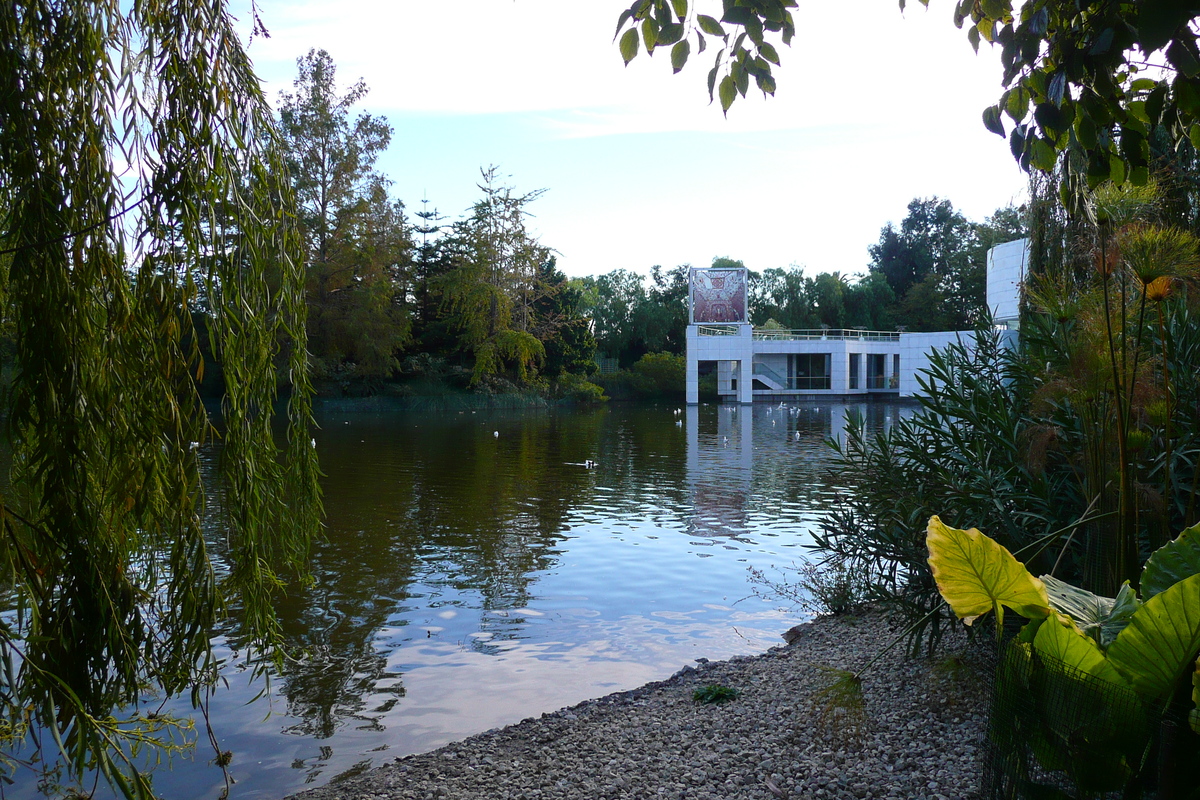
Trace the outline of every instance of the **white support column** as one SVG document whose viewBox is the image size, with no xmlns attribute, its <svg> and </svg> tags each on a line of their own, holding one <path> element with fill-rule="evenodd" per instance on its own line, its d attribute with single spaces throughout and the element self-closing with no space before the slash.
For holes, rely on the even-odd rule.
<svg viewBox="0 0 1200 800">
<path fill-rule="evenodd" d="M 753 345 L 752 326 L 747 324 L 738 325 L 738 341 L 740 353 L 740 367 L 738 379 L 738 403 L 746 405 L 753 403 Z"/>
<path fill-rule="evenodd" d="M 698 329 L 696 325 L 688 325 L 686 335 L 686 358 L 685 397 L 686 403 L 693 406 L 698 404 Z"/>
<path fill-rule="evenodd" d="M 753 384 L 752 357 L 745 357 L 739 361 L 738 394 L 738 402 L 741 404 L 752 404 L 753 400 Z"/>
</svg>

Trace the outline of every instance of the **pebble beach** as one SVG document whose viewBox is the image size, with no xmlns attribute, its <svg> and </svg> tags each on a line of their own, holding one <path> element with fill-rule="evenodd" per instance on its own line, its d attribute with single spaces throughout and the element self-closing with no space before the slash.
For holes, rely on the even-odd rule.
<svg viewBox="0 0 1200 800">
<path fill-rule="evenodd" d="M 455 742 L 431 752 L 407 756 L 386 765 L 294 796 L 295 800 L 349 800 L 354 797 L 423 800 L 597 800 L 677 798 L 708 800 L 814 798 L 937 800 L 978 797 L 978 755 L 986 727 L 987 685 L 961 634 L 949 635 L 933 658 L 906 658 L 902 645 L 894 647 L 862 676 L 860 701 L 845 708 L 830 699 L 836 670 L 856 671 L 893 641 L 901 625 L 877 610 L 820 619 L 788 631 L 789 642 L 759 655 L 688 665 L 668 679 L 610 695 Z M 692 698 L 697 690 L 713 685 L 735 690 L 737 697 L 720 703 L 702 703 Z"/>
</svg>

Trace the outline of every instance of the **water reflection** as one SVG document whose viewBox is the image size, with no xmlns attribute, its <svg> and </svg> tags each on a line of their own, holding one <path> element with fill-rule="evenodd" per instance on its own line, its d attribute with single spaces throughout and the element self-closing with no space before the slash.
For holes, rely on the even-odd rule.
<svg viewBox="0 0 1200 800">
<path fill-rule="evenodd" d="M 821 509 L 839 490 L 828 481 L 825 437 L 842 435 L 846 413 L 862 413 L 872 429 L 884 429 L 903 411 L 894 405 L 617 407 L 584 412 L 548 411 L 419 414 L 326 405 L 317 437 L 328 517 L 326 536 L 313 555 L 314 584 L 291 587 L 279 609 L 287 639 L 302 657 L 273 679 L 271 707 L 245 703 L 264 688 L 233 669 L 212 703 L 222 747 L 234 751 L 235 798 L 278 797 L 405 753 L 427 750 L 459 737 L 668 675 L 697 657 L 720 658 L 770 647 L 795 620 L 749 595 L 745 569 L 798 561 Z M 155 778 L 159 790 L 172 798 L 216 797 L 221 777 L 200 752 L 195 765 L 183 763 Z"/>
</svg>

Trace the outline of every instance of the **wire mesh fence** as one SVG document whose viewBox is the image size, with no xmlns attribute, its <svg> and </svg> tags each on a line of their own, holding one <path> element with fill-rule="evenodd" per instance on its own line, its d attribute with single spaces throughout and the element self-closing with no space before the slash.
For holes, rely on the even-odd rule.
<svg viewBox="0 0 1200 800">
<path fill-rule="evenodd" d="M 980 795 L 987 800 L 1135 800 L 1200 800 L 1200 737 L 1192 731 L 1187 718 L 1190 703 L 1157 701 L 1038 653 L 1013 639 L 1001 647 L 996 660 L 989 727 L 982 755 Z"/>
</svg>

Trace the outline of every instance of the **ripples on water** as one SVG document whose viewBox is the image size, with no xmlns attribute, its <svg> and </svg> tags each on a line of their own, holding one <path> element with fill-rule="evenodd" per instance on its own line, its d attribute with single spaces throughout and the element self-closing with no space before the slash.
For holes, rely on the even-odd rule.
<svg viewBox="0 0 1200 800">
<path fill-rule="evenodd" d="M 667 676 L 699 656 L 718 659 L 771 647 L 798 618 L 750 595 L 746 569 L 801 561 L 817 518 L 838 491 L 828 483 L 825 437 L 839 434 L 848 408 L 878 430 L 903 412 L 897 405 L 862 405 L 619 407 L 587 411 L 527 411 L 421 414 L 327 404 L 319 412 L 318 442 L 327 515 L 327 536 L 314 555 L 315 586 L 292 590 L 279 608 L 288 641 L 309 656 L 272 680 L 272 701 L 246 704 L 261 688 L 244 671 L 226 670 L 230 688 L 217 691 L 210 710 L 223 748 L 233 751 L 234 798 L 274 798 L 493 727 Z M 194 763 L 183 761 L 154 777 L 159 792 L 170 798 L 217 797 L 223 784 L 206 748 L 198 748 Z"/>
</svg>

